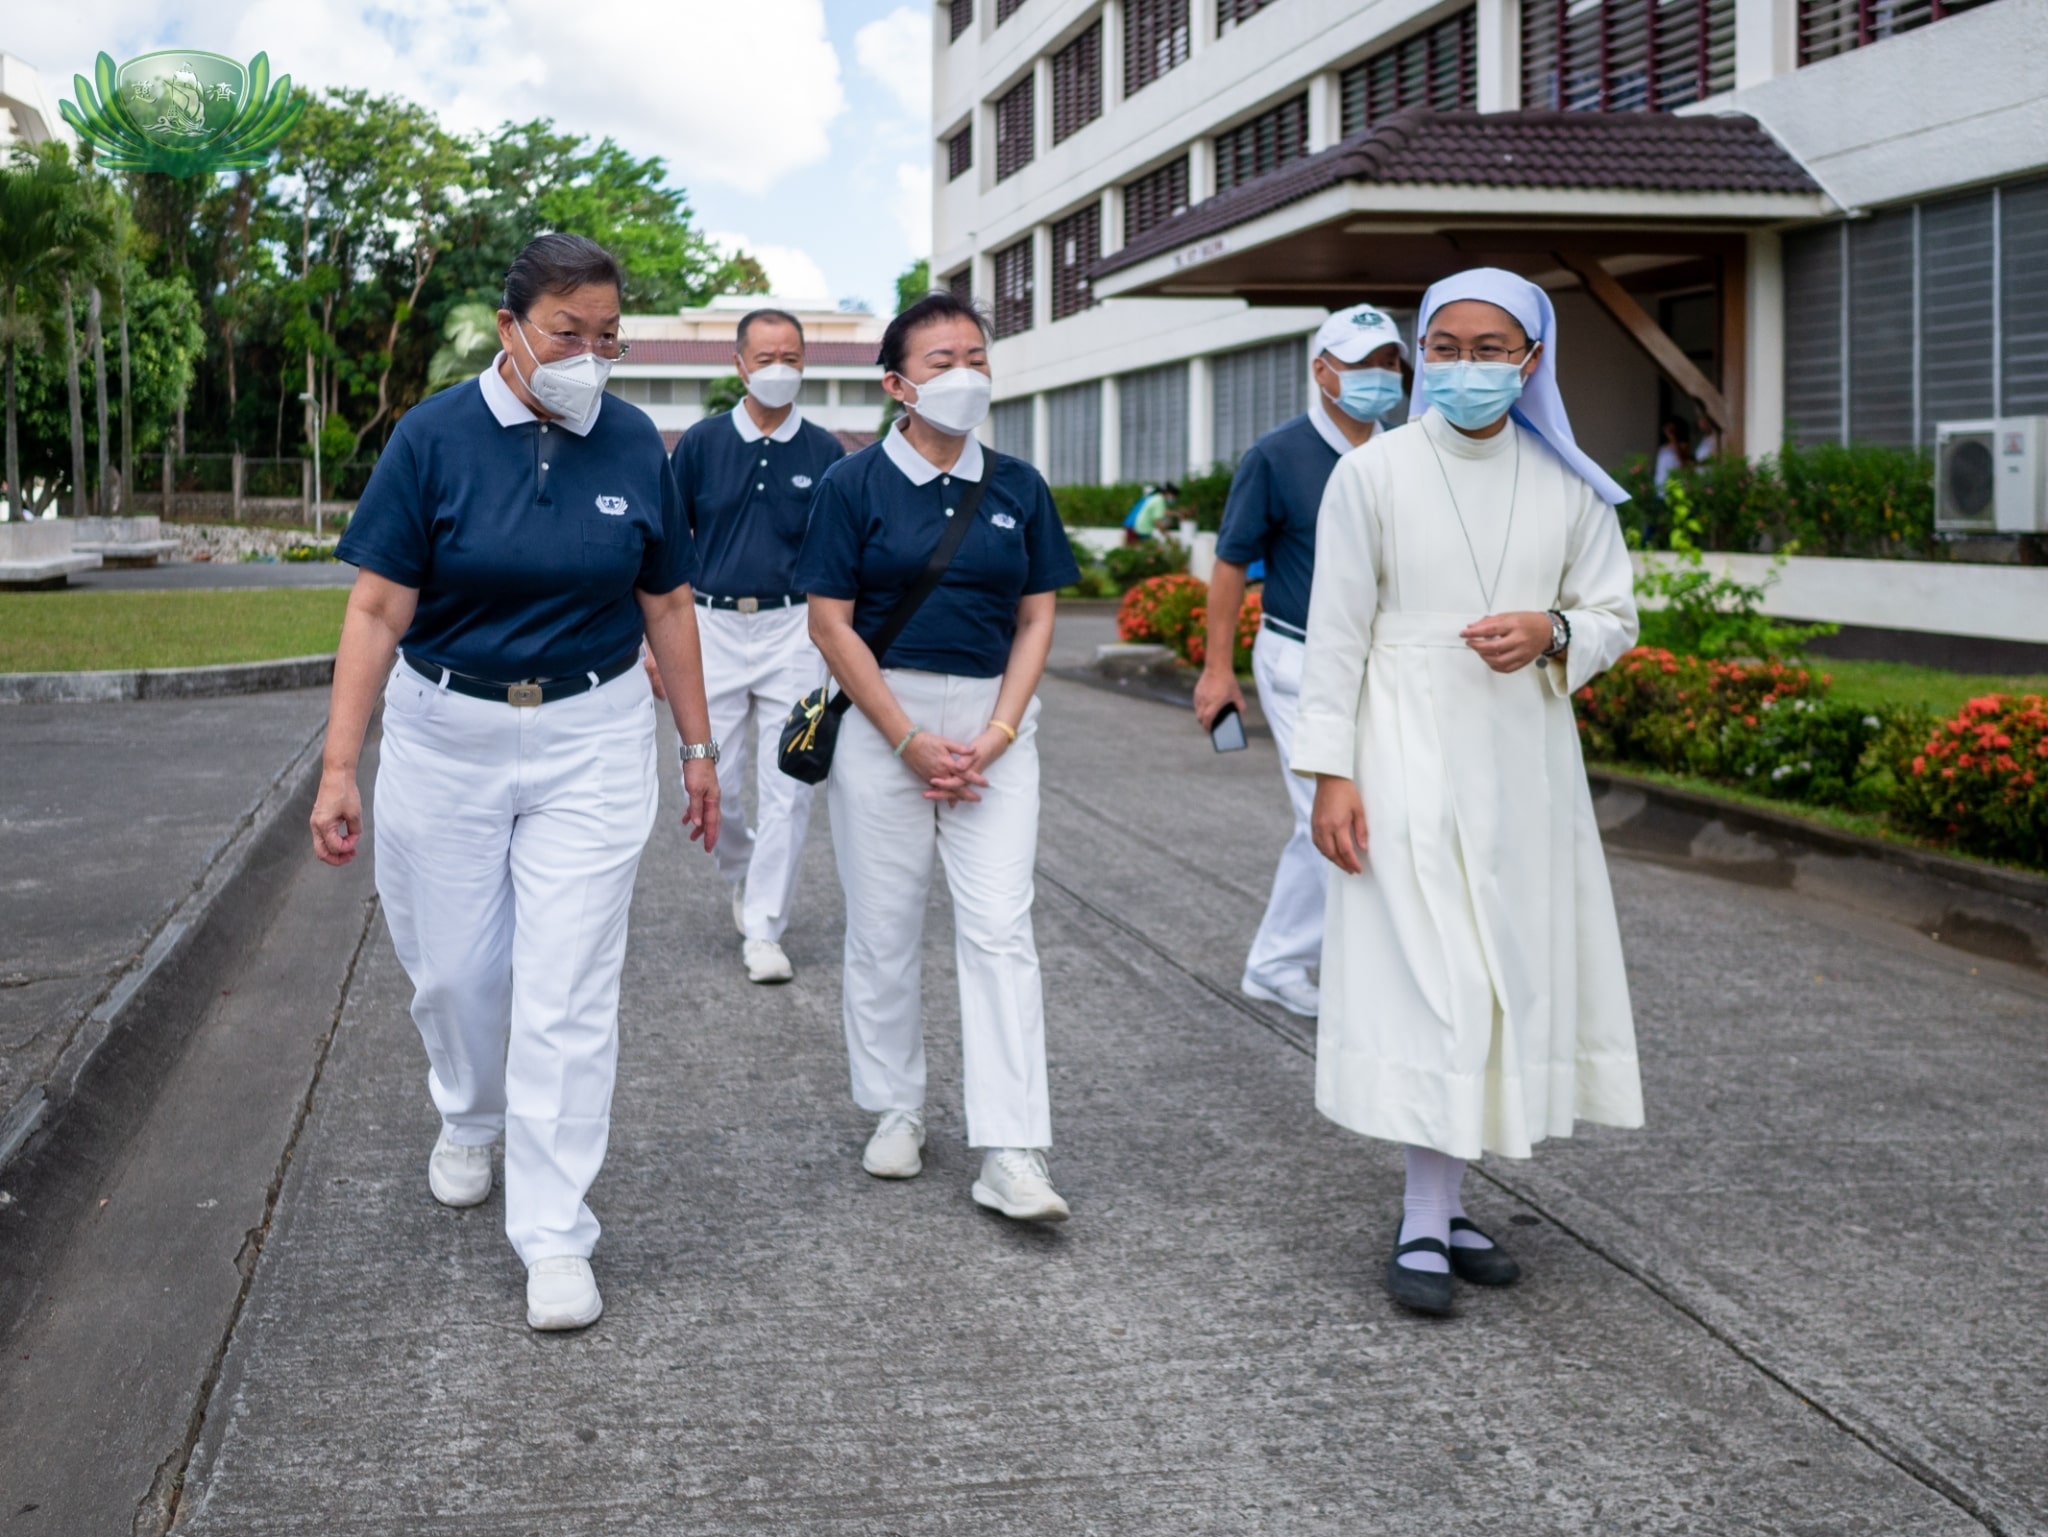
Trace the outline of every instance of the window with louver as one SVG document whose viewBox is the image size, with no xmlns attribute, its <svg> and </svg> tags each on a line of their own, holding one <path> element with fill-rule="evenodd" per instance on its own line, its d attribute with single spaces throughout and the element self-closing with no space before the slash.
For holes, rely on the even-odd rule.
<svg viewBox="0 0 2048 1537">
<path fill-rule="evenodd" d="M 1306 410 L 1308 367 L 1306 338 L 1293 338 L 1217 356 L 1211 360 L 1215 452 L 1219 461 L 1234 463 L 1261 435 Z"/>
<path fill-rule="evenodd" d="M 1088 308 L 1094 303 L 1087 274 L 1089 269 L 1101 256 L 1100 220 L 1100 202 L 1090 204 L 1052 226 L 1053 288 L 1051 298 L 1051 313 L 1054 320 L 1062 319 Z"/>
<path fill-rule="evenodd" d="M 993 444 L 997 452 L 1035 464 L 1034 398 L 1027 396 L 995 403 L 990 414 Z"/>
<path fill-rule="evenodd" d="M 1188 471 L 1188 367 L 1183 362 L 1119 376 L 1119 406 L 1121 453 L 1120 480 L 1150 482 L 1177 479 Z"/>
<path fill-rule="evenodd" d="M 1905 446 L 1915 439 L 1914 336 L 1914 213 L 1910 208 L 1890 211 L 1850 225 L 1848 248 L 1849 311 L 1852 317 L 1849 353 L 1849 433 L 1851 440 Z"/>
<path fill-rule="evenodd" d="M 2048 179 L 2002 188 L 1999 223 L 2001 270 L 2002 390 L 2001 410 L 2007 414 L 2048 414 Z"/>
<path fill-rule="evenodd" d="M 1189 168 L 1186 156 L 1181 156 L 1123 188 L 1125 239 L 1133 239 L 1189 208 Z"/>
<path fill-rule="evenodd" d="M 1921 215 L 1921 322 L 1920 327 L 1922 408 L 1926 422 L 1990 416 L 1997 412 L 1992 367 L 1996 246 L 1994 240 L 1993 195 L 1989 192 L 1922 206 Z M 1852 337 L 1863 323 L 1852 309 Z"/>
<path fill-rule="evenodd" d="M 970 169 L 972 164 L 972 127 L 971 122 L 946 141 L 948 160 L 948 180 L 956 179 Z"/>
<path fill-rule="evenodd" d="M 1226 34 L 1275 2 L 1275 0 L 1217 0 L 1218 36 Z"/>
<path fill-rule="evenodd" d="M 1028 235 L 1023 239 L 993 254 L 995 290 L 993 333 L 998 340 L 1032 328 L 1034 287 L 1033 238 Z"/>
<path fill-rule="evenodd" d="M 1522 93 L 1524 109 L 1608 111 L 1670 110 L 1734 87 L 1735 0 L 1522 0 Z"/>
<path fill-rule="evenodd" d="M 1024 2 L 1024 0 L 996 0 L 996 25 L 1001 26 L 1014 15 Z"/>
<path fill-rule="evenodd" d="M 944 289 L 957 299 L 968 302 L 972 302 L 972 265 L 968 264 L 948 275 L 944 281 Z"/>
<path fill-rule="evenodd" d="M 1053 119 L 1052 138 L 1056 145 L 1102 114 L 1102 26 L 1099 20 L 1052 56 Z"/>
<path fill-rule="evenodd" d="M 1219 193 L 1272 170 L 1308 153 L 1308 102 L 1306 93 L 1281 103 L 1241 125 L 1215 137 L 1216 189 Z"/>
<path fill-rule="evenodd" d="M 1805 445 L 1840 441 L 1843 426 L 1842 299 L 1844 225 L 1834 224 L 1787 234 L 1782 241 L 1785 295 L 1785 400 L 1788 438 Z"/>
<path fill-rule="evenodd" d="M 1096 484 L 1101 478 L 1101 385 L 1097 380 L 1051 392 L 1047 395 L 1049 440 L 1045 475 L 1052 485 Z"/>
<path fill-rule="evenodd" d="M 949 43 L 958 40 L 971 26 L 973 18 L 973 0 L 949 0 Z"/>
<path fill-rule="evenodd" d="M 1191 43 L 1190 0 L 1128 0 L 1124 8 L 1124 92 L 1127 98 L 1189 59 Z"/>
<path fill-rule="evenodd" d="M 996 122 L 995 179 L 1000 182 L 1030 163 L 1035 156 L 1035 79 L 1029 74 L 996 102 L 994 110 Z"/>
<path fill-rule="evenodd" d="M 1341 136 L 1348 138 L 1367 129 L 1387 115 L 1408 106 L 1425 106 L 1439 111 L 1476 108 L 1476 10 L 1469 8 L 1345 70 L 1340 76 Z"/>
<path fill-rule="evenodd" d="M 1800 0 L 1798 16 L 1799 63 L 1803 66 L 1919 28 L 1987 2 L 1983 0 Z"/>
</svg>

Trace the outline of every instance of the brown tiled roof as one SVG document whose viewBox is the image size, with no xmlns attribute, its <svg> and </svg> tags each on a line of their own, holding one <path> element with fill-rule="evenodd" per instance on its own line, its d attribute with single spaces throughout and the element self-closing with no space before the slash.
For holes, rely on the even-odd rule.
<svg viewBox="0 0 2048 1537">
<path fill-rule="evenodd" d="M 1139 237 L 1094 267 L 1096 276 L 1113 272 L 1253 219 L 1343 182 L 1638 191 L 1811 194 L 1820 190 L 1801 165 L 1755 120 L 1742 114 L 1700 115 L 1534 111 L 1488 113 L 1411 108 L 1391 115 L 1359 135 L 1210 198 Z"/>
<path fill-rule="evenodd" d="M 727 340 L 632 340 L 627 360 L 631 364 L 730 365 L 734 350 L 733 343 Z M 824 366 L 876 366 L 878 344 L 871 342 L 820 342 L 808 343 L 805 354 L 807 363 Z"/>
</svg>

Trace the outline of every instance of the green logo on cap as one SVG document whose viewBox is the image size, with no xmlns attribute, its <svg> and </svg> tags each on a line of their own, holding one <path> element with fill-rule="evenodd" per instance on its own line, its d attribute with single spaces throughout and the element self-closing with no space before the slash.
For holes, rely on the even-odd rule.
<svg viewBox="0 0 2048 1537">
<path fill-rule="evenodd" d="M 1354 312 L 1350 317 L 1351 323 L 1360 327 L 1383 327 L 1389 324 L 1385 316 L 1371 307 L 1367 307 Z"/>
<path fill-rule="evenodd" d="M 62 117 L 96 148 L 108 170 L 158 172 L 180 177 L 260 167 L 297 120 L 306 105 L 285 75 L 272 86 L 266 54 L 258 53 L 246 68 L 228 57 L 191 50 L 166 50 L 142 56 L 117 67 L 104 51 L 97 58 L 94 82 L 74 76 L 76 100 L 59 103 Z"/>
</svg>

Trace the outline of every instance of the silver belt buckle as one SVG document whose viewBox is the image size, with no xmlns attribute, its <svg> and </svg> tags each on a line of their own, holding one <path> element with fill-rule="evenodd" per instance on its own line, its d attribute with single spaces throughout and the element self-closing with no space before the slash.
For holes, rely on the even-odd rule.
<svg viewBox="0 0 2048 1537">
<path fill-rule="evenodd" d="M 540 706 L 543 701 L 543 692 L 540 684 L 528 683 L 520 683 L 509 686 L 507 690 L 507 701 L 510 705 L 523 708 Z"/>
<path fill-rule="evenodd" d="M 758 597 L 744 597 L 735 600 L 735 608 L 737 612 L 744 614 L 752 614 L 758 612 L 760 608 L 760 603 Z"/>
</svg>

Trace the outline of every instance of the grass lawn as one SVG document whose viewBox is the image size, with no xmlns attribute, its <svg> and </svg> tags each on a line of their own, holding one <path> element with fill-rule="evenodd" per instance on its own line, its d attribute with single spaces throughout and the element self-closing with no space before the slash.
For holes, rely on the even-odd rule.
<svg viewBox="0 0 2048 1537">
<path fill-rule="evenodd" d="M 189 666 L 258 661 L 333 652 L 349 592 L 337 589 L 261 589 L 109 592 L 65 591 L 0 595 L 0 672 L 76 671 Z"/>
<path fill-rule="evenodd" d="M 1910 664 L 1814 657 L 1806 663 L 1812 670 L 1832 677 L 1832 698 L 1868 708 L 1884 704 L 1921 706 L 1943 716 L 1954 716 L 1969 699 L 1989 694 L 2048 694 L 2048 675 L 1963 674 Z"/>
</svg>

